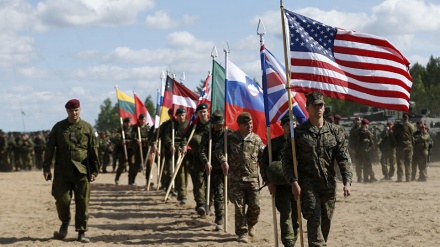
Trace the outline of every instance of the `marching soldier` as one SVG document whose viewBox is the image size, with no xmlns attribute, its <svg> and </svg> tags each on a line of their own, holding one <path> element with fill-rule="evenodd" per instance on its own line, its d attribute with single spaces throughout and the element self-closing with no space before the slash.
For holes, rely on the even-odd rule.
<svg viewBox="0 0 440 247">
<path fill-rule="evenodd" d="M 416 177 L 417 172 L 417 168 L 419 168 L 419 177 L 416 181 L 426 182 L 428 176 L 427 172 L 428 154 L 430 149 L 433 145 L 433 142 L 428 132 L 428 125 L 424 124 L 420 126 L 420 127 L 418 132 L 414 135 L 414 151 L 412 163 L 412 175 L 411 180 L 414 181 Z"/>
<path fill-rule="evenodd" d="M 396 124 L 393 132 L 396 145 L 397 172 L 397 182 L 403 182 L 403 176 L 405 175 L 406 182 L 410 182 L 411 174 L 411 168 L 413 152 L 413 137 L 414 129 L 413 125 L 409 121 L 409 115 L 405 112 L 402 117 L 402 121 Z"/>
<path fill-rule="evenodd" d="M 375 143 L 373 134 L 369 131 L 368 126 L 369 128 L 369 123 L 368 119 L 363 118 L 361 122 L 361 127 L 358 131 L 357 150 L 355 151 L 358 156 L 360 164 L 362 168 L 363 172 L 363 182 L 373 182 L 377 181 L 373 169 L 371 158 L 371 153 L 374 148 Z"/>
<path fill-rule="evenodd" d="M 45 142 L 46 142 L 44 137 L 42 133 L 39 133 L 35 136 L 34 141 L 34 145 L 35 161 L 35 165 L 38 170 L 40 170 L 42 169 L 43 159 L 44 158 Z"/>
<path fill-rule="evenodd" d="M 147 155 L 149 143 L 149 139 L 150 127 L 146 122 L 146 116 L 143 114 L 139 114 L 138 124 L 132 127 L 133 138 L 133 142 L 135 146 L 135 163 L 130 167 L 129 172 L 129 178 L 131 185 L 136 185 L 135 180 L 138 173 L 141 168 L 145 163 L 147 167 L 146 175 L 152 167 L 147 163 Z M 149 179 L 147 176 L 147 184 L 149 183 Z M 142 151 L 142 156 L 140 155 Z M 142 160 L 144 163 L 142 165 Z"/>
<path fill-rule="evenodd" d="M 383 180 L 391 180 L 395 172 L 395 162 L 396 158 L 395 147 L 395 143 L 393 133 L 393 122 L 388 121 L 384 129 L 381 134 L 381 140 L 379 146 L 381 153 L 381 158 L 380 160 L 382 168 L 382 172 L 384 176 Z"/>
<path fill-rule="evenodd" d="M 123 121 L 122 131 L 119 127 L 118 133 L 120 133 L 120 140 L 116 148 L 115 148 L 117 153 L 118 161 L 118 167 L 116 173 L 115 180 L 115 184 L 119 184 L 119 179 L 122 173 L 123 173 L 127 166 L 127 163 L 129 166 L 134 163 L 134 149 L 132 143 L 132 135 L 133 135 L 129 117 L 126 117 Z M 125 141 L 124 140 L 121 132 L 124 131 Z M 125 155 L 125 149 L 127 153 Z M 129 179 L 129 185 L 130 183 L 130 177 Z"/>
</svg>

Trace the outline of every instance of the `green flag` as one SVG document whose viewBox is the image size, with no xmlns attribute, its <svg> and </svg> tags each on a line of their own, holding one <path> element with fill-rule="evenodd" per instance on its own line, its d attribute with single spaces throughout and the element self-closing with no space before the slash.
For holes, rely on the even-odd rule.
<svg viewBox="0 0 440 247">
<path fill-rule="evenodd" d="M 224 113 L 225 101 L 225 69 L 218 63 L 214 60 L 213 61 L 212 85 L 211 96 L 211 112 L 218 110 Z"/>
</svg>

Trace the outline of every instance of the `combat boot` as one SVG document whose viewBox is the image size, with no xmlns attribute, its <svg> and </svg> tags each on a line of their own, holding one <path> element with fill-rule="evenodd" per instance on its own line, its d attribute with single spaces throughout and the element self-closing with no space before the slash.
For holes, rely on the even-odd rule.
<svg viewBox="0 0 440 247">
<path fill-rule="evenodd" d="M 84 243 L 90 243 L 90 239 L 85 237 L 85 232 L 83 231 L 79 231 L 78 233 L 78 237 L 77 241 Z"/>
<path fill-rule="evenodd" d="M 70 221 L 66 221 L 68 222 L 63 222 L 61 225 L 59 230 L 58 233 L 55 233 L 55 238 L 59 240 L 64 240 L 68 233 L 68 227 L 70 223 Z"/>
<path fill-rule="evenodd" d="M 248 233 L 250 237 L 254 237 L 256 235 L 255 228 L 254 226 L 249 226 L 248 229 Z"/>
</svg>

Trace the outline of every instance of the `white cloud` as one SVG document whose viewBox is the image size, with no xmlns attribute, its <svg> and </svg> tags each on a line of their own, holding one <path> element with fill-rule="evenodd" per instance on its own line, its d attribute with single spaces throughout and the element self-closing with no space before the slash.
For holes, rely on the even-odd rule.
<svg viewBox="0 0 440 247">
<path fill-rule="evenodd" d="M 34 38 L 27 36 L 18 36 L 14 34 L 6 33 L 8 34 L 0 34 L 0 67 L 13 67 L 17 65 L 21 65 L 29 63 L 35 57 L 34 42 Z"/>
<path fill-rule="evenodd" d="M 152 15 L 148 15 L 146 18 L 145 22 L 146 26 L 150 28 L 161 29 L 166 29 L 175 28 L 179 26 L 178 22 L 175 21 L 171 19 L 171 18 L 166 11 L 162 10 L 156 12 Z"/>
<path fill-rule="evenodd" d="M 37 15 L 44 25 L 57 27 L 76 26 L 109 26 L 114 27 L 124 25 L 134 24 L 139 13 L 143 11 L 154 7 L 154 0 L 126 0 L 122 1 L 118 0 L 95 0 L 91 1 L 87 0 L 45 0 L 47 1 L 38 3 L 36 9 Z"/>
<path fill-rule="evenodd" d="M 19 73 L 25 78 L 38 79 L 47 78 L 49 75 L 48 71 L 42 70 L 40 70 L 34 67 L 24 67 L 26 68 L 21 68 L 19 69 Z"/>
<path fill-rule="evenodd" d="M 186 25 L 191 25 L 195 23 L 198 19 L 198 17 L 185 14 L 183 17 L 183 23 Z"/>
</svg>

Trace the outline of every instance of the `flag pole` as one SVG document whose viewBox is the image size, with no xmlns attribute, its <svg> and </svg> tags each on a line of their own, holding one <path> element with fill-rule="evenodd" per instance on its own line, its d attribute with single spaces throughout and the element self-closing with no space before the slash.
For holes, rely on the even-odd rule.
<svg viewBox="0 0 440 247">
<path fill-rule="evenodd" d="M 287 40 L 286 33 L 285 18 L 283 2 L 284 1 L 280 0 L 281 21 L 282 23 L 283 42 L 284 50 L 285 65 L 286 73 L 286 89 L 288 94 L 289 114 L 290 122 L 291 138 L 293 162 L 294 173 L 297 179 L 298 177 L 298 173 L 296 155 L 296 151 L 294 135 L 293 118 L 292 107 L 292 103 L 290 99 L 292 98 L 291 90 L 290 85 L 290 70 L 288 58 L 287 49 L 286 38 Z M 298 218 L 300 239 L 301 247 L 304 247 L 304 243 L 302 226 L 301 205 L 300 198 L 299 196 L 296 202 L 297 204 L 297 212 Z"/>
<path fill-rule="evenodd" d="M 224 209 L 224 232 L 227 232 L 228 212 L 228 174 L 224 174 L 224 204 L 225 202 Z M 230 51 L 229 47 L 228 42 L 226 42 L 223 50 L 225 54 L 225 103 L 224 116 L 226 120 L 226 99 L 227 85 L 226 80 L 227 82 L 228 64 L 228 55 Z M 227 139 L 228 127 L 225 123 L 224 145 L 224 154 L 227 162 L 228 158 L 228 146 Z"/>
<path fill-rule="evenodd" d="M 145 174 L 144 163 L 143 152 L 142 145 L 142 141 L 140 129 L 139 122 L 139 117 L 136 112 L 136 115 L 137 126 L 138 142 L 140 155 L 141 161 L 142 172 L 144 176 Z M 134 90 L 133 91 L 134 96 L 136 94 Z"/>
<path fill-rule="evenodd" d="M 273 221 L 273 225 L 275 246 L 276 247 L 278 247 L 278 236 L 277 217 L 276 204 L 275 197 L 275 193 L 271 195 L 272 207 Z M 269 117 L 267 113 L 267 109 L 265 109 L 266 119 L 266 127 L 268 142 L 267 149 L 268 147 L 269 164 L 268 162 L 269 166 L 271 164 L 273 160 L 272 153 L 271 134 L 270 127 L 270 121 Z M 264 39 L 263 37 L 266 33 L 264 25 L 261 19 L 259 19 L 259 21 L 257 29 L 257 33 L 260 37 L 260 47 L 264 47 Z M 264 61 L 262 56 L 261 59 L 261 64 L 263 76 L 263 80 L 265 80 L 265 66 L 263 65 Z M 266 101 L 267 101 L 267 87 L 264 87 L 265 92 L 264 103 L 265 107 L 268 105 Z M 261 26 L 261 30 L 263 31 L 260 31 L 260 24 Z"/>
<path fill-rule="evenodd" d="M 126 144 L 125 137 L 125 133 L 123 127 L 123 120 L 121 115 L 120 114 L 120 119 L 121 133 L 123 140 L 122 140 L 123 142 L 124 152 L 125 158 L 125 162 L 123 163 L 128 162 L 128 156 Z M 118 101 L 118 109 L 120 109 L 118 96 L 118 92 L 119 90 L 117 85 L 115 85 L 116 92 Z"/>
</svg>

